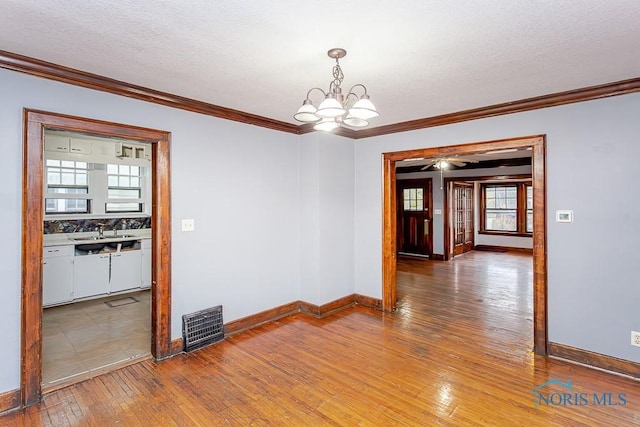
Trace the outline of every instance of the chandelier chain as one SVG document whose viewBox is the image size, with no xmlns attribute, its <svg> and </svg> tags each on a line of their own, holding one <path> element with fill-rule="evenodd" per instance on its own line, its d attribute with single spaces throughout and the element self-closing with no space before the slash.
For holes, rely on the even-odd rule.
<svg viewBox="0 0 640 427">
<path fill-rule="evenodd" d="M 344 78 L 344 76 L 341 67 L 340 67 L 338 59 L 336 57 L 336 64 L 333 68 L 333 77 L 334 79 L 332 83 L 334 87 L 340 87 L 341 84 Z"/>
</svg>

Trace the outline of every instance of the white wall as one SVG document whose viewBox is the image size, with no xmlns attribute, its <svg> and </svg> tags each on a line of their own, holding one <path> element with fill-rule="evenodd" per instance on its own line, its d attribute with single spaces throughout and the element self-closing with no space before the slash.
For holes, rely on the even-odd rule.
<svg viewBox="0 0 640 427">
<path fill-rule="evenodd" d="M 432 204 L 432 212 L 436 209 L 440 209 L 442 214 L 433 214 L 433 253 L 436 254 L 444 255 L 444 189 L 440 189 L 441 183 L 441 179 L 440 172 L 434 171 L 428 172 L 418 172 L 402 173 L 397 175 L 397 180 L 410 179 L 432 178 L 432 187 L 433 191 Z M 532 238 L 528 237 L 508 236 L 498 236 L 482 234 L 478 234 L 479 222 L 477 201 L 479 200 L 476 193 L 473 201 L 477 204 L 474 208 L 475 234 L 474 239 L 475 245 L 487 245 L 506 246 L 520 248 L 532 248 Z M 513 167 L 451 170 L 445 172 L 442 178 L 473 177 L 505 175 L 510 175 L 531 174 L 531 166 L 511 166 Z"/>
<path fill-rule="evenodd" d="M 382 153 L 417 148 L 452 145 L 540 134 L 547 134 L 547 178 L 548 328 L 550 341 L 640 363 L 640 348 L 630 346 L 630 330 L 640 330 L 640 311 L 637 306 L 640 296 L 636 267 L 640 262 L 640 254 L 637 250 L 637 225 L 640 212 L 637 183 L 640 179 L 637 163 L 640 158 L 640 93 L 575 104 L 360 140 L 356 140 L 355 153 L 355 255 L 355 292 L 380 298 L 382 288 L 381 262 L 382 220 Z M 558 209 L 573 209 L 576 221 L 572 224 L 554 223 L 554 212 Z"/>
<path fill-rule="evenodd" d="M 172 338 L 181 337 L 181 315 L 218 304 L 223 304 L 226 322 L 299 299 L 300 273 L 300 189 L 298 180 L 299 136 L 214 118 L 131 99 L 54 82 L 0 69 L 0 149 L 0 165 L 5 183 L 0 189 L 0 220 L 3 225 L 3 237 L 0 241 L 0 275 L 3 279 L 0 303 L 0 361 L 0 392 L 19 388 L 20 378 L 21 203 L 22 175 L 23 107 L 171 131 L 171 145 L 172 225 Z M 179 221 L 184 218 L 195 218 L 195 233 L 182 233 Z M 352 256 L 346 261 L 352 270 Z"/>
</svg>

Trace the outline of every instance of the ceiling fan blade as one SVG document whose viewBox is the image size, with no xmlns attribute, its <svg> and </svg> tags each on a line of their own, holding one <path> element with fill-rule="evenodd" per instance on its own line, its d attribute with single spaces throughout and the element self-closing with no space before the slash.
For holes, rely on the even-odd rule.
<svg viewBox="0 0 640 427">
<path fill-rule="evenodd" d="M 458 167 L 463 167 L 467 164 L 463 162 L 462 161 L 454 160 L 449 160 L 448 163 L 452 164 Z"/>
<path fill-rule="evenodd" d="M 459 161 L 457 162 L 472 163 L 477 163 L 480 161 L 478 160 L 469 158 L 461 157 L 453 157 L 449 159 L 452 162 Z"/>
</svg>

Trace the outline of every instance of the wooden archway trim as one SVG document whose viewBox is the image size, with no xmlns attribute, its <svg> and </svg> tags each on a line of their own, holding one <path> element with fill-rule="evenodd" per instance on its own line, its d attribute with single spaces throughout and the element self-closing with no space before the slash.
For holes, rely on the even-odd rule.
<svg viewBox="0 0 640 427">
<path fill-rule="evenodd" d="M 532 148 L 532 182 L 534 199 L 533 220 L 534 225 L 533 242 L 533 269 L 534 351 L 540 355 L 547 355 L 548 336 L 547 329 L 547 265 L 546 242 L 545 135 L 538 135 L 518 138 L 473 143 L 451 146 L 428 148 L 386 153 L 383 154 L 383 247 L 382 255 L 383 265 L 382 271 L 383 285 L 382 293 L 383 307 L 384 311 L 395 311 L 397 299 L 396 278 L 396 192 L 396 179 L 395 162 L 405 159 L 422 157 L 426 158 L 470 155 L 490 151 L 524 148 Z"/>
<path fill-rule="evenodd" d="M 42 258 L 44 213 L 43 196 L 43 138 L 45 129 L 52 129 L 79 132 L 138 140 L 151 143 L 153 152 L 152 199 L 152 338 L 151 352 L 155 359 L 162 359 L 170 355 L 171 293 L 171 244 L 169 132 L 33 110 L 24 109 L 22 221 L 22 281 L 21 324 L 22 335 L 21 352 L 21 397 L 23 407 L 40 401 L 42 394 Z"/>
</svg>

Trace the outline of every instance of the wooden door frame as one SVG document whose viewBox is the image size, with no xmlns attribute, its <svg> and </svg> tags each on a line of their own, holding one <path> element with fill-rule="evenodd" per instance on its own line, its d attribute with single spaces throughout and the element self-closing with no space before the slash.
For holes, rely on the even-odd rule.
<svg viewBox="0 0 640 427">
<path fill-rule="evenodd" d="M 429 207 L 428 215 L 429 223 L 429 243 L 427 249 L 428 254 L 431 258 L 433 255 L 433 212 L 432 214 L 433 206 L 433 181 L 430 177 L 428 178 L 412 178 L 400 180 L 396 180 L 396 190 L 399 194 L 399 188 L 400 182 L 419 185 L 418 184 L 426 183 L 429 190 L 424 197 Z M 397 198 L 399 196 L 396 196 L 396 203 L 401 203 Z M 398 209 L 396 204 L 396 214 L 398 214 Z M 397 226 L 396 232 L 399 231 Z"/>
<path fill-rule="evenodd" d="M 21 338 L 21 404 L 26 406 L 39 402 L 42 397 L 42 280 L 44 209 L 43 198 L 44 167 L 43 162 L 44 130 L 49 129 L 87 133 L 104 136 L 138 140 L 152 144 L 152 252 L 151 353 L 156 360 L 170 356 L 171 286 L 171 252 L 170 167 L 169 156 L 170 132 L 150 129 L 29 109 L 24 109 L 22 212 L 22 265 Z"/>
<path fill-rule="evenodd" d="M 464 177 L 460 177 L 456 178 L 444 178 L 443 205 L 443 227 L 444 239 L 443 244 L 444 260 L 449 260 L 455 256 L 455 240 L 453 244 L 451 238 L 455 233 L 455 229 L 451 224 L 450 218 L 453 213 L 453 204 L 455 196 L 453 193 L 454 189 L 456 183 L 470 184 L 468 178 L 466 181 Z M 474 206 L 472 206 L 473 215 L 475 216 L 475 184 L 471 183 L 473 190 Z M 475 220 L 474 223 L 474 235 L 473 240 L 475 246 Z"/>
<path fill-rule="evenodd" d="M 534 226 L 533 239 L 533 324 L 534 352 L 540 355 L 548 355 L 547 308 L 547 262 L 546 239 L 546 209 L 545 134 L 524 137 L 440 147 L 426 148 L 395 152 L 383 153 L 383 191 L 382 288 L 383 310 L 388 311 L 395 310 L 397 301 L 396 266 L 396 175 L 395 162 L 406 159 L 422 157 L 426 158 L 470 155 L 490 151 L 523 148 L 531 148 L 532 156 L 532 180 L 534 200 L 533 219 Z"/>
</svg>

